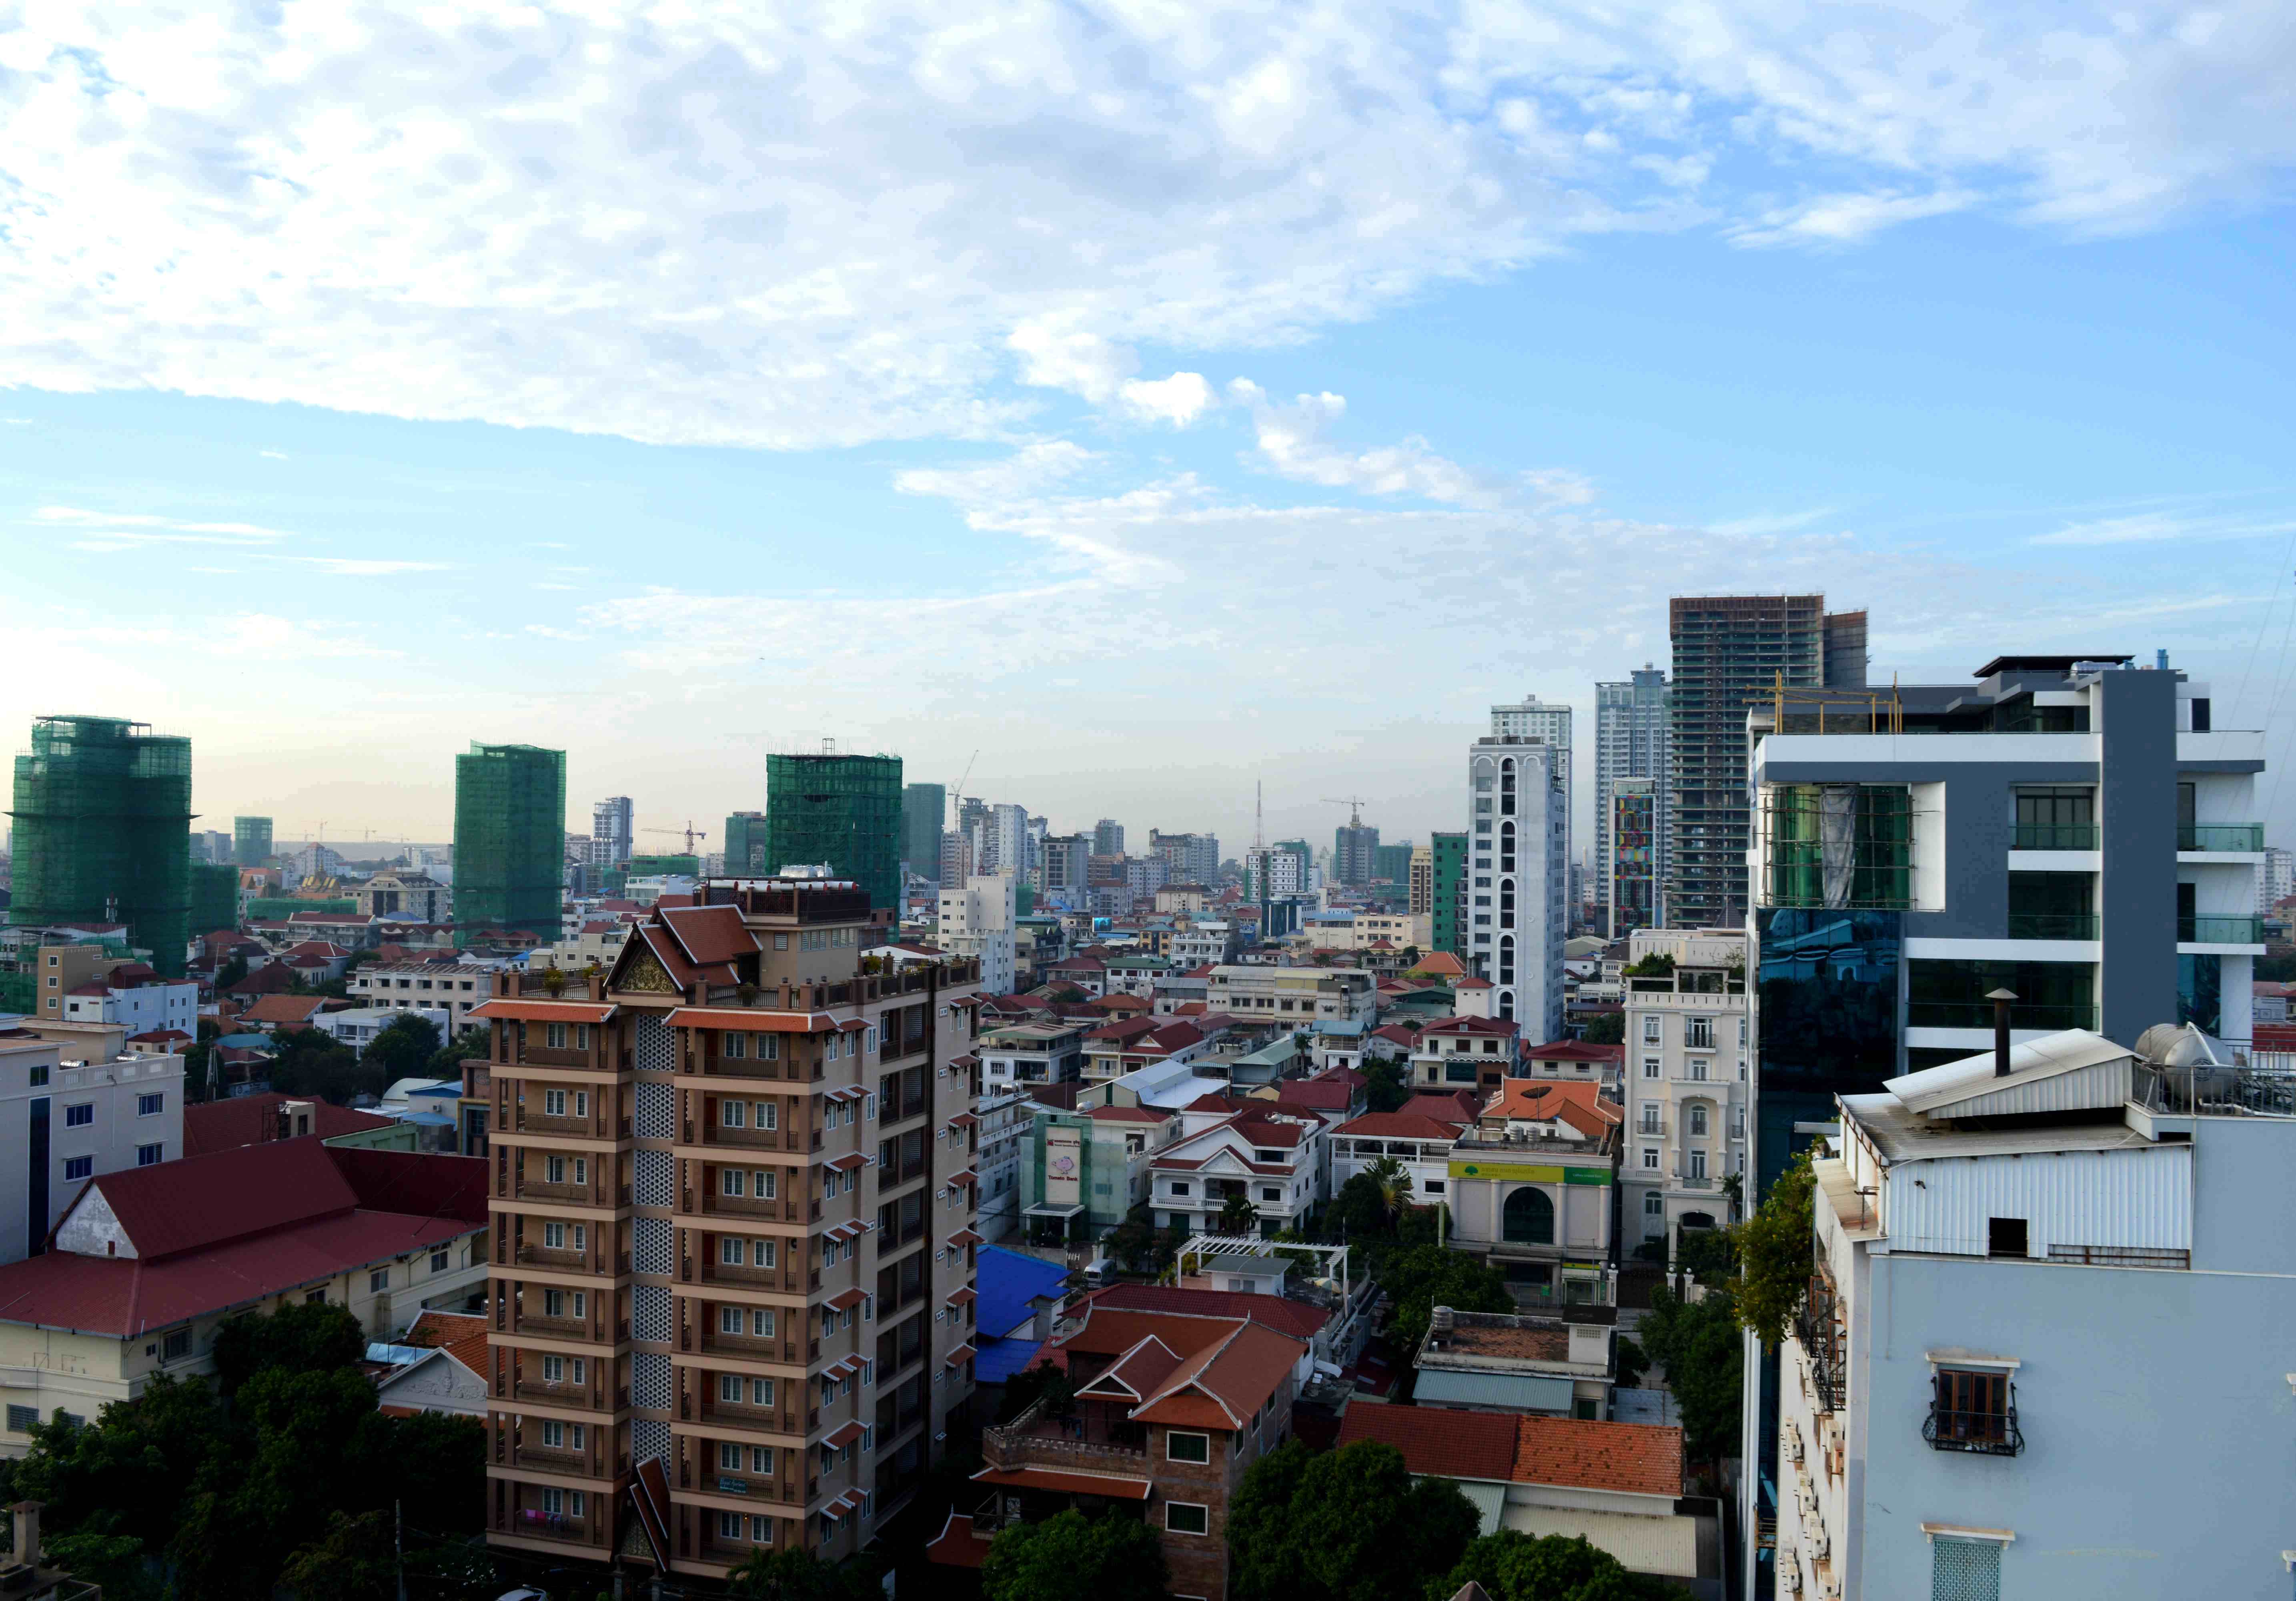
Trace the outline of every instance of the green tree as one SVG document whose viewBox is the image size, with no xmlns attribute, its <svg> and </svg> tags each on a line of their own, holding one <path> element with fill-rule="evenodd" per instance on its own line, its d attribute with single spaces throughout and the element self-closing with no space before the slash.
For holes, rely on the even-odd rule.
<svg viewBox="0 0 2296 1601">
<path fill-rule="evenodd" d="M 270 1315 L 243 1314 L 226 1321 L 217 1330 L 212 1348 L 216 1371 L 224 1393 L 230 1396 L 258 1372 L 319 1373 L 351 1367 L 363 1359 L 368 1341 L 357 1318 L 343 1306 L 323 1302 L 291 1304 Z"/>
<path fill-rule="evenodd" d="M 1624 1022 L 1622 1011 L 1616 1013 L 1602 1013 L 1591 1017 L 1583 1027 L 1581 1037 L 1585 1042 L 1595 1044 L 1624 1044 Z"/>
<path fill-rule="evenodd" d="M 43 1538 L 43 1564 L 64 1570 L 73 1577 L 99 1586 L 107 1601 L 159 1601 L 162 1589 L 149 1570 L 144 1541 L 133 1536 L 113 1532 L 119 1521 L 119 1514 L 98 1513 L 70 1532 Z"/>
<path fill-rule="evenodd" d="M 341 1105 L 361 1093 L 376 1094 L 389 1081 L 380 1078 L 375 1069 L 362 1063 L 356 1052 L 314 1028 L 273 1033 L 271 1039 L 275 1055 L 268 1072 L 273 1088 L 285 1094 L 324 1099 Z"/>
<path fill-rule="evenodd" d="M 1228 1195 L 1218 1215 L 1217 1228 L 1220 1235 L 1230 1236 L 1246 1236 L 1256 1232 L 1259 1225 L 1258 1210 L 1240 1190 Z"/>
<path fill-rule="evenodd" d="M 1391 1227 L 1398 1221 L 1411 1201 L 1414 1186 L 1408 1171 L 1399 1159 L 1384 1155 L 1376 1159 L 1365 1169 L 1362 1175 L 1372 1179 L 1382 1207 Z"/>
<path fill-rule="evenodd" d="M 1432 1244 L 1398 1249 L 1378 1260 L 1372 1272 L 1395 1307 L 1389 1336 L 1404 1351 L 1414 1351 L 1424 1337 L 1432 1307 L 1441 1304 L 1461 1311 L 1512 1312 L 1515 1306 L 1502 1273 L 1472 1257 Z"/>
<path fill-rule="evenodd" d="M 1529 1536 L 1513 1531 L 1502 1531 L 1473 1539 L 1461 1560 L 1446 1575 L 1425 1587 L 1426 1601 L 1446 1601 L 1470 1582 L 1480 1585 L 1493 1601 L 1660 1601 L 1681 1593 L 1656 1580 L 1630 1573 L 1616 1558 L 1580 1538 Z"/>
<path fill-rule="evenodd" d="M 115 1521 L 91 1532 L 129 1538 L 144 1549 L 163 1550 L 175 1533 L 186 1492 L 201 1466 L 215 1454 L 226 1424 L 215 1393 L 205 1381 L 156 1375 L 134 1400 L 109 1403 L 85 1426 L 53 1421 L 35 1425 L 27 1456 L 14 1466 L 13 1494 L 44 1503 L 50 1528 L 76 1530 L 110 1512 Z"/>
<path fill-rule="evenodd" d="M 363 1063 L 381 1084 L 386 1085 L 401 1079 L 423 1076 L 441 1047 L 441 1038 L 437 1024 L 411 1012 L 397 1017 L 368 1043 Z"/>
<path fill-rule="evenodd" d="M 1621 1388 L 1638 1388 L 1650 1365 L 1650 1358 L 1631 1336 L 1620 1334 L 1615 1341 L 1615 1356 L 1616 1384 Z"/>
<path fill-rule="evenodd" d="M 730 1593 L 736 1597 L 758 1598 L 762 1601 L 849 1601 L 875 1593 L 875 1586 L 864 1576 L 861 1564 L 826 1563 L 798 1546 L 758 1550 L 731 1575 Z"/>
<path fill-rule="evenodd" d="M 1137 1518 L 1116 1513 L 1093 1519 L 1071 1508 L 1041 1523 L 1012 1526 L 996 1535 L 981 1572 L 985 1601 L 1160 1601 L 1165 1593 L 1165 1564 L 1159 1536 Z"/>
<path fill-rule="evenodd" d="M 1410 1097 L 1411 1088 L 1407 1080 L 1406 1063 L 1384 1060 L 1368 1062 L 1364 1069 L 1366 1079 L 1366 1103 L 1369 1112 L 1390 1112 L 1398 1110 Z"/>
<path fill-rule="evenodd" d="M 1377 1182 L 1367 1173 L 1358 1172 L 1343 1183 L 1329 1207 L 1326 1227 L 1335 1236 L 1354 1244 L 1368 1245 L 1392 1233 L 1394 1221 L 1386 1210 Z"/>
<path fill-rule="evenodd" d="M 1809 1147 L 1796 1155 L 1751 1217 L 1729 1231 L 1741 1267 L 1732 1289 L 1740 1323 L 1770 1347 L 1780 1343 L 1805 1294 L 1814 1263 L 1814 1175 Z"/>
<path fill-rule="evenodd" d="M 1710 1463 L 1729 1453 L 1737 1441 L 1740 1425 L 1742 1341 L 1737 1315 L 1726 1291 L 1711 1291 L 1694 1302 L 1661 1289 L 1652 1292 L 1651 1309 L 1637 1326 L 1636 1335 L 1649 1357 L 1664 1368 L 1668 1384 L 1681 1406 L 1686 1455 L 1693 1460 Z"/>
<path fill-rule="evenodd" d="M 1155 1244 L 1155 1232 L 1150 1210 L 1144 1202 L 1133 1206 L 1123 1219 L 1103 1239 L 1103 1247 L 1108 1256 L 1129 1270 L 1137 1271 L 1152 1258 Z"/>
<path fill-rule="evenodd" d="M 472 1058 L 486 1059 L 492 1051 L 491 1030 L 487 1024 L 467 1024 L 435 1053 L 428 1069 L 431 1077 L 444 1079 L 454 1079 L 461 1077 L 463 1062 Z"/>
<path fill-rule="evenodd" d="M 1676 970 L 1676 959 L 1672 955 L 1662 952 L 1652 952 L 1641 959 L 1624 967 L 1621 972 L 1626 978 L 1670 976 Z"/>
<path fill-rule="evenodd" d="M 1418 1594 L 1429 1579 L 1455 1566 L 1473 1538 L 1480 1520 L 1472 1505 L 1448 1480 L 1413 1480 L 1400 1452 L 1381 1442 L 1361 1441 L 1336 1451 L 1316 1454 L 1293 1439 L 1251 1465 L 1230 1505 L 1228 1525 L 1232 1594 L 1241 1601 L 1382 1601 Z"/>
<path fill-rule="evenodd" d="M 300 1597 L 332 1601 L 391 1601 L 396 1593 L 397 1568 L 393 1519 L 390 1511 L 380 1509 L 355 1515 L 336 1512 L 330 1515 L 324 1536 L 291 1555 L 280 1575 L 280 1584 Z"/>
<path fill-rule="evenodd" d="M 219 994 L 227 990 L 245 979 L 250 969 L 244 956 L 234 956 L 217 972 L 214 981 L 216 989 Z"/>
<path fill-rule="evenodd" d="M 1040 1362 L 1014 1375 L 1007 1383 L 999 1423 L 1008 1422 L 1040 1400 L 1046 1402 L 1047 1412 L 1054 1416 L 1067 1416 L 1075 1410 L 1076 1389 L 1065 1372 L 1046 1362 Z"/>
</svg>

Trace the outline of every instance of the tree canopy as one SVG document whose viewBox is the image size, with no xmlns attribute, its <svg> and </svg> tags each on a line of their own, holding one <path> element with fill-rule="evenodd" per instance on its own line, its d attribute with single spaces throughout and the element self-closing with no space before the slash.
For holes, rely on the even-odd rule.
<svg viewBox="0 0 2296 1601">
<path fill-rule="evenodd" d="M 1382 1442 L 1365 1441 L 1318 1455 L 1293 1439 L 1253 1463 L 1231 1502 L 1228 1521 L 1231 1594 L 1239 1601 L 1386 1601 L 1419 1593 L 1429 1577 L 1455 1566 L 1476 1534 L 1479 1515 L 1456 1485 L 1440 1479 L 1414 1481 L 1400 1453 Z"/>
<path fill-rule="evenodd" d="M 1652 1292 L 1651 1309 L 1636 1329 L 1637 1339 L 1648 1357 L 1664 1368 L 1667 1381 L 1681 1407 L 1686 1454 L 1695 1461 L 1711 1461 L 1734 1452 L 1740 1433 L 1742 1341 L 1737 1316 L 1727 1292 L 1711 1291 L 1694 1302 L 1661 1289 Z"/>
<path fill-rule="evenodd" d="M 1411 1093 L 1405 1063 L 1379 1060 L 1368 1062 L 1364 1069 L 1366 1080 L 1366 1103 L 1369 1112 L 1390 1112 L 1398 1110 L 1409 1099 Z"/>
<path fill-rule="evenodd" d="M 1446 1601 L 1470 1582 L 1479 1584 L 1493 1601 L 1662 1601 L 1681 1593 L 1658 1580 L 1629 1572 L 1616 1558 L 1580 1538 L 1536 1537 L 1505 1530 L 1474 1539 L 1461 1560 L 1444 1576 L 1424 1587 L 1426 1601 Z"/>
<path fill-rule="evenodd" d="M 428 1019 L 410 1012 L 395 1018 L 368 1043 L 363 1061 L 384 1086 L 403 1078 L 427 1076 L 442 1044 L 439 1029 Z"/>
<path fill-rule="evenodd" d="M 1376 1255 L 1372 1271 L 1395 1309 L 1388 1334 L 1398 1349 L 1406 1352 L 1415 1350 L 1425 1334 L 1432 1308 L 1439 1304 L 1462 1311 L 1513 1313 L 1516 1307 L 1502 1273 L 1472 1256 L 1432 1244 L 1406 1247 Z"/>
<path fill-rule="evenodd" d="M 1814 1175 L 1809 1147 L 1794 1157 L 1752 1215 L 1729 1232 L 1741 1267 L 1733 1285 L 1734 1303 L 1741 1324 L 1770 1347 L 1779 1344 L 1807 1290 L 1814 1259 Z"/>
<path fill-rule="evenodd" d="M 1581 1036 L 1584 1042 L 1597 1044 L 1622 1044 L 1624 1040 L 1624 1012 L 1599 1014 L 1590 1018 L 1584 1026 Z"/>
<path fill-rule="evenodd" d="M 1115 1513 L 1093 1519 L 1072 1508 L 1040 1523 L 1015 1524 L 996 1535 L 982 1569 L 982 1593 L 987 1601 L 1161 1601 L 1165 1594 L 1165 1564 L 1159 1537 L 1140 1518 Z"/>
</svg>

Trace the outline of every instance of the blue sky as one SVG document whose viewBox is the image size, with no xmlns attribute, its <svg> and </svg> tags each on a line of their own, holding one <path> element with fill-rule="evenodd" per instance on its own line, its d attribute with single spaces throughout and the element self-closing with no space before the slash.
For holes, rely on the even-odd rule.
<svg viewBox="0 0 2296 1601">
<path fill-rule="evenodd" d="M 14 559 L 20 669 L 0 691 L 0 724 L 61 710 L 127 713 L 194 737 L 202 812 L 268 811 L 285 832 L 445 837 L 454 751 L 473 737 L 566 746 L 573 804 L 627 792 L 652 826 L 762 803 L 762 753 L 832 737 L 952 784 L 976 749 L 973 790 L 1081 826 L 1098 816 L 1247 838 L 1253 783 L 1267 784 L 1270 832 L 1326 833 L 1352 792 L 1393 837 L 1456 824 L 1458 750 L 1490 703 L 1530 691 L 1590 707 L 1592 682 L 1664 656 L 1669 593 L 1797 588 L 1872 611 L 1876 670 L 1954 677 L 1999 649 L 2169 650 L 2286 762 L 2296 604 L 2288 183 L 2296 146 L 2296 25 L 2279 9 L 1308 7 L 1276 14 L 1021 4 L 937 16 L 860 4 L 696 23 L 667 8 L 460 8 L 447 24 L 288 4 L 264 21 L 193 10 L 156 29 L 45 5 L 0 17 L 0 516 Z"/>
</svg>

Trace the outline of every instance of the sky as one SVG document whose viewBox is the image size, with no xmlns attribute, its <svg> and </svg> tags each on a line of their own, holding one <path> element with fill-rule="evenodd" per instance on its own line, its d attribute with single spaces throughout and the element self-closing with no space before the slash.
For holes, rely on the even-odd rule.
<svg viewBox="0 0 2296 1601">
<path fill-rule="evenodd" d="M 1064 832 L 1103 817 L 1249 842 L 1257 784 L 1270 835 L 1328 839 L 1353 795 L 1391 840 L 1462 824 L 1464 747 L 1499 701 L 1567 701 L 1590 742 L 1594 682 L 1666 660 L 1669 594 L 1811 592 L 1871 612 L 1874 674 L 1954 680 L 1999 651 L 2159 652 L 2214 687 L 2218 727 L 2263 727 L 2276 770 L 2296 756 L 2295 298 L 2296 11 L 2284 5 L 1311 4 L 1242 11 L 1205 4 L 751 6 L 736 17 L 674 4 L 94 7 L 0 0 L 0 527 L 13 593 L 0 727 L 57 711 L 129 716 L 193 739 L 197 810 L 275 816 L 281 839 L 449 838 L 453 754 L 476 738 L 565 748 L 573 827 L 599 796 L 629 794 L 646 829 L 763 806 L 767 751 L 836 747 L 901 754 L 908 776 L 1029 806 Z M 2296 833 L 2296 788 L 2259 787 L 2276 839 Z"/>
</svg>

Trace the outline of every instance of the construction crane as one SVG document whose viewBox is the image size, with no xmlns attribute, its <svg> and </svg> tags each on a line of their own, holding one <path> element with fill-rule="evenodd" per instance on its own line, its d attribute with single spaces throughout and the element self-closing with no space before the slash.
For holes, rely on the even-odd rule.
<svg viewBox="0 0 2296 1601">
<path fill-rule="evenodd" d="M 685 855 L 696 855 L 696 844 L 706 837 L 707 830 L 695 828 L 689 820 L 685 829 L 652 827 L 638 830 L 643 833 L 675 835 L 683 834 L 685 845 Z"/>
<path fill-rule="evenodd" d="M 1367 798 L 1323 798 L 1324 803 L 1347 805 L 1352 809 L 1349 827 L 1360 827 L 1360 809 L 1362 805 L 1371 803 Z"/>
<path fill-rule="evenodd" d="M 977 748 L 970 758 L 957 784 L 950 791 L 951 817 L 957 816 L 961 809 L 964 785 L 969 780 L 970 772 L 977 761 L 979 751 Z"/>
</svg>

